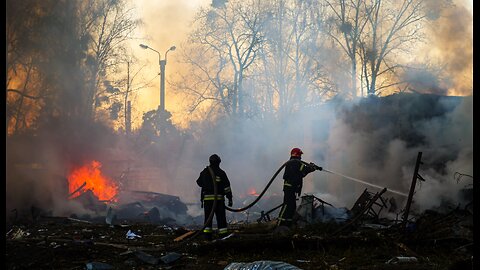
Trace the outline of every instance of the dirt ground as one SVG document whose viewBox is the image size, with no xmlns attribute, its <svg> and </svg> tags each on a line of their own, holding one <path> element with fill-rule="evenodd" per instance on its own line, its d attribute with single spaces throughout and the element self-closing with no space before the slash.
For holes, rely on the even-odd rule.
<svg viewBox="0 0 480 270">
<path fill-rule="evenodd" d="M 33 224 L 13 226 L 7 233 L 6 248 L 6 269 L 109 269 L 101 268 L 87 267 L 89 263 L 104 263 L 116 269 L 223 269 L 231 263 L 249 263 L 255 261 L 277 261 L 290 264 L 302 269 L 473 269 L 473 240 L 460 237 L 423 238 L 413 233 L 406 235 L 394 229 L 383 229 L 359 228 L 346 230 L 341 233 L 333 233 L 339 226 L 335 224 L 318 224 L 284 231 L 274 230 L 272 224 L 252 224 L 232 227 L 233 234 L 226 239 L 216 239 L 210 242 L 203 239 L 202 234 L 179 241 L 173 240 L 186 233 L 187 229 L 144 223 L 125 225 L 94 224 L 66 218 L 40 220 Z M 410 262 L 399 262 L 395 257 L 413 257 Z M 126 235 L 128 231 L 140 236 L 127 240 Z"/>
</svg>

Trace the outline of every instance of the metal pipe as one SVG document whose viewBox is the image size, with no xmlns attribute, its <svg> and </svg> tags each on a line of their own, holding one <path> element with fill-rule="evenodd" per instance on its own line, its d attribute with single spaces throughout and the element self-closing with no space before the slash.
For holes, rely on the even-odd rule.
<svg viewBox="0 0 480 270">
<path fill-rule="evenodd" d="M 413 198 L 413 194 L 415 189 L 416 183 L 416 181 L 418 177 L 418 173 L 419 167 L 421 163 L 422 152 L 419 152 L 417 158 L 413 176 L 411 186 L 409 193 L 403 218 L 402 227 L 405 228 L 409 213 L 411 204 Z"/>
</svg>

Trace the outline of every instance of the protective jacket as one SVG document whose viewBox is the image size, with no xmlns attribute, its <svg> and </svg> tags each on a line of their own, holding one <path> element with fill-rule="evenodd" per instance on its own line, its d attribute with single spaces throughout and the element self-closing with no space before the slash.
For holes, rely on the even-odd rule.
<svg viewBox="0 0 480 270">
<path fill-rule="evenodd" d="M 224 195 L 230 200 L 232 200 L 232 194 L 229 180 L 226 173 L 218 166 L 214 166 L 210 165 L 216 177 L 217 189 L 217 200 L 224 200 Z M 214 200 L 214 185 L 212 177 L 207 166 L 200 174 L 199 178 L 195 182 L 201 187 L 202 201 Z"/>
<path fill-rule="evenodd" d="M 298 160 L 298 162 L 289 162 L 285 167 L 283 178 L 284 180 L 284 184 L 283 191 L 292 191 L 295 193 L 300 194 L 303 186 L 303 178 L 308 174 L 316 170 L 314 166 L 307 165 L 302 162 L 300 157 L 292 156 L 291 155 L 290 160 Z"/>
<path fill-rule="evenodd" d="M 308 165 L 301 162 L 301 158 L 296 156 L 291 156 L 290 161 L 285 167 L 285 169 L 283 177 L 284 181 L 284 185 L 283 189 L 284 193 L 283 205 L 280 211 L 278 221 L 278 226 L 291 226 L 293 221 L 293 217 L 295 213 L 296 207 L 296 194 L 300 196 L 303 183 L 303 178 L 309 173 L 314 171 L 315 167 L 312 165 Z"/>
<path fill-rule="evenodd" d="M 204 213 L 205 227 L 203 231 L 207 240 L 211 240 L 213 231 L 212 226 L 212 220 L 208 220 L 209 215 L 213 210 L 216 217 L 219 235 L 224 235 L 228 233 L 226 217 L 226 210 L 224 200 L 225 195 L 231 202 L 232 198 L 232 194 L 229 180 L 225 172 L 216 165 L 211 165 L 203 170 L 196 182 L 201 188 L 201 197 L 202 205 L 204 208 Z M 210 172 L 209 167 L 214 172 L 217 189 L 217 197 L 216 195 L 217 202 L 214 210 L 215 195 L 214 184 L 212 175 Z"/>
</svg>

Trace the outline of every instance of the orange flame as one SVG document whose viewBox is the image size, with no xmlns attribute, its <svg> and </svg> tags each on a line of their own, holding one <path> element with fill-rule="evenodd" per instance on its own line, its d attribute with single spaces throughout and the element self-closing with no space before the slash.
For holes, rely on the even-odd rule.
<svg viewBox="0 0 480 270">
<path fill-rule="evenodd" d="M 256 188 L 250 188 L 248 192 L 249 195 L 255 196 L 259 196 L 259 195 L 255 189 Z"/>
<path fill-rule="evenodd" d="M 98 198 L 100 200 L 111 200 L 115 201 L 115 197 L 118 191 L 118 187 L 115 182 L 106 176 L 104 176 L 100 170 L 101 166 L 102 166 L 100 162 L 94 160 L 89 164 L 87 164 L 79 168 L 73 170 L 68 177 L 69 187 L 69 194 L 79 189 L 85 191 L 90 189 Z M 74 195 L 73 193 L 71 198 L 77 197 L 83 192 L 77 192 Z M 81 188 L 82 184 L 85 186 Z"/>
</svg>

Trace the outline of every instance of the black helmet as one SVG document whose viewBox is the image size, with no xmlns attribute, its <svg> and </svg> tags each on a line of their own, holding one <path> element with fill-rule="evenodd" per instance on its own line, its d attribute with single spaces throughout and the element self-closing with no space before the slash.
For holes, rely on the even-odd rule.
<svg viewBox="0 0 480 270">
<path fill-rule="evenodd" d="M 209 159 L 210 164 L 212 165 L 216 164 L 216 165 L 220 164 L 221 160 L 219 156 L 216 154 L 214 154 L 210 156 Z"/>
</svg>

